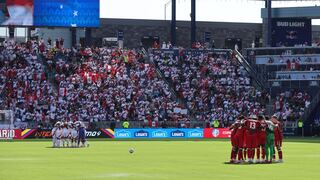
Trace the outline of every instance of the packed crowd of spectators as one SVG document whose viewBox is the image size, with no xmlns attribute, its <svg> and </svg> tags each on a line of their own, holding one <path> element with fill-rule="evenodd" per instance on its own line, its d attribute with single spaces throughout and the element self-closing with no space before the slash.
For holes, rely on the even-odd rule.
<svg viewBox="0 0 320 180">
<path fill-rule="evenodd" d="M 147 121 L 178 120 L 173 110 L 175 107 L 179 107 L 179 104 L 175 102 L 167 84 L 157 76 L 155 69 L 152 65 L 145 63 L 143 59 L 139 59 L 136 52 L 132 50 L 109 49 L 101 48 L 92 49 L 88 48 L 80 51 L 80 63 L 76 64 L 71 64 L 67 63 L 62 67 L 69 67 L 73 66 L 71 74 L 69 68 L 69 77 L 67 74 L 66 68 L 62 68 L 62 70 L 58 70 L 55 79 L 58 85 L 58 100 L 55 104 L 55 111 L 50 113 L 60 114 L 60 111 L 67 111 L 61 113 L 81 120 L 92 122 L 107 120 L 132 120 Z M 63 119 L 69 117 L 58 117 Z M 59 58 L 57 62 L 62 61 Z M 62 63 L 56 63 L 57 65 Z"/>
<path fill-rule="evenodd" d="M 296 121 L 302 117 L 304 113 L 306 108 L 310 105 L 311 98 L 308 93 L 305 93 L 294 90 L 290 91 L 285 91 L 278 94 L 275 99 L 274 104 L 274 112 L 276 112 L 285 121 Z"/>
<path fill-rule="evenodd" d="M 17 122 L 29 121 L 34 120 L 39 122 L 41 121 L 45 121 L 46 117 L 52 98 L 54 98 L 54 93 L 50 84 L 47 79 L 44 69 L 37 55 L 38 49 L 38 43 L 35 41 L 29 41 L 26 43 L 18 44 L 13 41 L 4 41 L 0 51 L 0 96 L 1 94 L 0 103 L 0 108 L 6 110 L 14 110 L 15 116 Z"/>
<path fill-rule="evenodd" d="M 245 70 L 231 54 L 215 54 L 210 52 L 190 54 L 186 53 L 181 49 L 178 56 L 158 52 L 150 54 L 151 64 L 147 63 L 139 51 L 115 48 L 74 48 L 70 49 L 64 48 L 62 38 L 54 44 L 50 41 L 30 41 L 20 44 L 10 41 L 4 42 L 0 50 L 0 109 L 14 110 L 16 122 L 36 122 L 50 124 L 58 120 L 67 121 L 75 121 L 79 120 L 87 122 L 116 121 L 133 120 L 143 122 L 149 126 L 160 126 L 160 122 L 173 122 L 185 126 L 190 126 L 190 121 L 195 120 L 202 122 L 218 119 L 221 125 L 225 127 L 229 125 L 240 115 L 258 114 L 264 111 L 271 98 L 270 95 L 255 88 Z M 308 94 L 293 91 L 280 93 L 276 98 L 274 110 L 285 120 L 298 120 L 310 103 L 310 98 Z M 170 83 L 171 87 L 157 74 L 157 68 L 162 73 L 164 78 Z M 182 114 L 184 108 L 189 110 Z M 181 101 L 177 101 L 175 94 Z M 171 88 L 176 92 L 171 92 Z"/>
<path fill-rule="evenodd" d="M 47 44 L 45 49 L 40 49 L 38 45 L 43 46 L 44 42 L 31 41 L 25 44 L 17 44 L 13 42 L 5 42 L 1 49 L 0 58 L 0 78 L 1 94 L 0 103 L 1 109 L 14 110 L 16 122 L 26 122 L 35 121 L 41 123 L 51 124 L 57 120 L 68 121 L 73 121 L 80 120 L 88 122 L 106 121 L 111 120 L 117 121 L 124 120 L 139 120 L 151 125 L 158 121 L 186 121 L 186 118 L 174 112 L 175 108 L 182 107 L 175 100 L 168 86 L 157 74 L 154 67 L 152 65 L 145 63 L 141 55 L 134 50 L 112 49 L 102 48 L 72 49 L 63 48 L 60 44 L 53 46 Z M 50 73 L 55 74 L 49 84 L 48 76 Z"/>
<path fill-rule="evenodd" d="M 209 53 L 202 53 L 199 55 L 187 55 L 180 51 L 180 55 L 177 56 L 160 53 L 155 53 L 151 54 L 151 59 L 164 75 L 165 78 L 173 84 L 173 87 L 181 99 L 184 99 L 194 118 L 198 120 L 211 120 L 218 119 L 222 125 L 226 127 L 231 123 L 241 114 L 247 115 L 252 114 L 257 114 L 265 111 L 265 106 L 269 99 L 269 95 L 258 90 L 251 85 L 251 80 L 242 66 L 237 61 L 234 57 L 230 57 L 227 55 L 216 55 Z"/>
</svg>

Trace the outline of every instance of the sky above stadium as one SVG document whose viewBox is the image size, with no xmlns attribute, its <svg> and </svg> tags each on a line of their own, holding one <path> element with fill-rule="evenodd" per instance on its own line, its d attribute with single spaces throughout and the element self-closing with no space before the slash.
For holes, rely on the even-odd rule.
<svg viewBox="0 0 320 180">
<path fill-rule="evenodd" d="M 261 23 L 262 21 L 260 17 L 260 9 L 264 7 L 264 1 L 240 0 L 196 0 L 197 4 L 196 11 L 197 9 L 197 21 L 209 21 L 232 22 L 250 22 Z M 116 18 L 139 19 L 153 19 L 164 20 L 166 15 L 166 19 L 171 19 L 171 0 L 100 0 L 100 18 Z M 177 0 L 177 20 L 190 20 L 191 0 Z M 320 1 L 319 1 L 273 2 L 272 7 L 286 7 L 309 6 L 320 6 Z M 313 24 L 320 24 L 320 20 L 313 20 Z M 165 5 L 166 7 L 166 14 L 165 11 Z"/>
</svg>

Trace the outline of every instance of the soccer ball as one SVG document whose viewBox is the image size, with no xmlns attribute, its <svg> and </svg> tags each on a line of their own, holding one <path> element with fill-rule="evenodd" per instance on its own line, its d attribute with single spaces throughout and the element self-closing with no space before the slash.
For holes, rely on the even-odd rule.
<svg viewBox="0 0 320 180">
<path fill-rule="evenodd" d="M 134 148 L 130 148 L 129 151 L 129 153 L 133 153 L 134 152 Z"/>
</svg>

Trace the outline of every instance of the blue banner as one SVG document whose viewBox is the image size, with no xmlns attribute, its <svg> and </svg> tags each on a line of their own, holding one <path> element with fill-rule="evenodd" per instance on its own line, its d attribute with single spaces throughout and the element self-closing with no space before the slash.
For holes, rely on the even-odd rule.
<svg viewBox="0 0 320 180">
<path fill-rule="evenodd" d="M 100 23 L 99 14 L 99 0 L 34 0 L 34 26 L 51 26 L 74 27 L 98 27 Z"/>
<path fill-rule="evenodd" d="M 115 129 L 115 133 L 114 137 L 117 138 L 203 138 L 204 136 L 203 134 L 204 130 L 202 129 L 162 129 L 158 128 L 156 129 Z"/>
</svg>

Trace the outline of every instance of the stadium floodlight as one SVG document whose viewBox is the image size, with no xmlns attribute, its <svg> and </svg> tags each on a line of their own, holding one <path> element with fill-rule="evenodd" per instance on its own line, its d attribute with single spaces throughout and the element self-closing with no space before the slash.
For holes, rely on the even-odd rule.
<svg viewBox="0 0 320 180">
<path fill-rule="evenodd" d="M 164 19 L 165 21 L 167 17 L 166 16 L 167 12 L 166 14 L 167 10 L 167 6 L 169 6 L 171 2 L 171 0 L 170 0 L 164 4 Z"/>
</svg>

